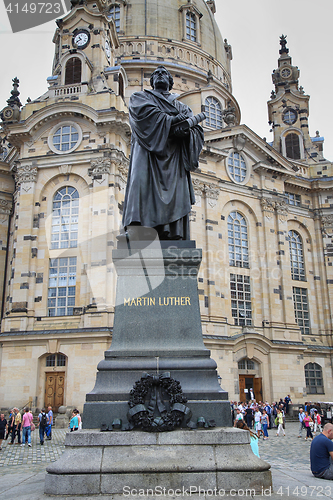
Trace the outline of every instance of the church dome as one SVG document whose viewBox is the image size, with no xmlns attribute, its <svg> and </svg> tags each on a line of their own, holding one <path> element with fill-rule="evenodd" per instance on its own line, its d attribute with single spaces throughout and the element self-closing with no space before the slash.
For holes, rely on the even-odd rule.
<svg viewBox="0 0 333 500">
<path fill-rule="evenodd" d="M 211 74 L 231 92 L 230 62 L 231 58 L 231 47 L 224 41 L 214 17 L 215 7 L 214 0 L 144 0 L 118 0 L 119 8 L 119 19 L 117 28 L 120 44 L 117 54 L 119 63 L 130 69 L 134 64 L 148 71 L 147 64 L 164 64 L 176 72 L 178 66 L 183 75 L 185 68 L 198 76 L 206 77 L 207 73 Z"/>
</svg>

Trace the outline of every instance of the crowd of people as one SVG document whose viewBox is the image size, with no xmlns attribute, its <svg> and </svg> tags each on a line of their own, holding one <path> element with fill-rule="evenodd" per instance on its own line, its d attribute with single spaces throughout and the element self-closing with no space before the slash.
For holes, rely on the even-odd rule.
<svg viewBox="0 0 333 500">
<path fill-rule="evenodd" d="M 27 443 L 30 448 L 32 446 L 31 439 L 31 432 L 35 430 L 36 427 L 33 421 L 33 415 L 28 407 L 21 411 L 16 407 L 11 410 L 7 420 L 4 414 L 0 414 L 0 451 L 2 447 L 3 440 L 7 440 L 10 439 L 9 445 L 13 445 L 15 444 L 23 446 Z M 45 439 L 50 440 L 52 439 L 52 427 L 54 424 L 54 417 L 52 407 L 49 405 L 47 409 L 43 408 L 39 412 L 37 420 L 37 425 L 39 432 L 40 445 L 44 445 Z M 75 431 L 82 428 L 82 420 L 78 409 L 74 409 L 68 427 L 70 431 Z"/>
<path fill-rule="evenodd" d="M 33 415 L 28 406 L 21 411 L 15 406 L 10 412 L 7 420 L 4 414 L 0 414 L 0 451 L 2 448 L 2 441 L 10 439 L 9 445 L 13 445 L 15 444 L 23 446 L 27 444 L 31 448 L 31 434 L 35 429 L 35 425 L 33 421 Z M 39 429 L 40 444 L 43 445 L 45 437 L 50 441 L 52 438 L 53 415 L 52 406 L 48 406 L 47 411 L 43 408 L 39 413 L 37 426 Z"/>
<path fill-rule="evenodd" d="M 286 417 L 289 412 L 289 407 L 292 402 L 288 394 L 285 398 L 271 404 L 267 402 L 258 402 L 254 399 L 250 400 L 245 403 L 241 402 L 231 401 L 232 415 L 234 426 L 240 428 L 245 428 L 250 431 L 251 441 L 255 450 L 257 450 L 257 441 L 262 436 L 265 441 L 269 438 L 269 430 L 274 432 L 278 436 L 286 436 Z M 304 431 L 305 440 L 312 440 L 317 431 L 322 432 L 322 425 L 324 416 L 319 403 L 306 402 L 304 405 L 300 405 L 298 414 L 299 426 L 298 437 L 302 439 Z"/>
</svg>

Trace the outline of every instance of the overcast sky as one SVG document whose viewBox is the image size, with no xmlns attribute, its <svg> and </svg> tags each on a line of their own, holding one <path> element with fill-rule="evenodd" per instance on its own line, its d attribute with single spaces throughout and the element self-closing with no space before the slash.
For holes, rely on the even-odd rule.
<svg viewBox="0 0 333 500">
<path fill-rule="evenodd" d="M 324 154 L 327 159 L 333 160 L 333 101 L 331 97 L 333 76 L 332 51 L 333 47 L 332 26 L 332 0 L 322 0 L 318 3 L 311 0 L 282 0 L 278 2 L 270 0 L 216 0 L 217 10 L 215 16 L 223 37 L 228 39 L 233 51 L 232 71 L 233 93 L 239 103 L 242 114 L 241 121 L 270 142 L 273 136 L 269 131 L 267 112 L 267 102 L 273 89 L 271 77 L 272 70 L 277 68 L 280 34 L 287 35 L 288 46 L 293 62 L 300 70 L 300 84 L 304 87 L 305 93 L 311 95 L 309 121 L 310 135 L 315 136 L 317 130 L 325 137 Z M 55 21 L 12 35 L 3 2 L 0 0 L 0 45 L 1 49 L 0 110 L 4 107 L 12 89 L 12 78 L 17 76 L 20 81 L 21 103 L 25 103 L 27 98 L 35 99 L 47 90 L 46 78 L 51 75 L 54 47 L 52 40 L 55 29 Z"/>
</svg>

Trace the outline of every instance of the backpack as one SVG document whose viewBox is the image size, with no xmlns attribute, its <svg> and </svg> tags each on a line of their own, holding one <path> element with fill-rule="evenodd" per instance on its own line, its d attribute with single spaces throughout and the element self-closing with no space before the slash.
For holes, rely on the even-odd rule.
<svg viewBox="0 0 333 500">
<path fill-rule="evenodd" d="M 42 426 L 46 426 L 47 424 L 47 418 L 45 413 L 42 413 L 41 416 L 41 422 L 40 422 Z"/>
</svg>

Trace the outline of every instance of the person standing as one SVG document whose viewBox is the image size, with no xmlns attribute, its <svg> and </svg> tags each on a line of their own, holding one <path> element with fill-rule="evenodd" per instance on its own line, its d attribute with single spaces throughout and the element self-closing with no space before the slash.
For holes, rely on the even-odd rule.
<svg viewBox="0 0 333 500">
<path fill-rule="evenodd" d="M 261 431 L 262 433 L 261 426 L 261 418 L 262 416 L 260 411 L 258 407 L 257 407 L 254 415 L 255 427 L 255 431 L 257 434 L 258 440 L 260 436 Z"/>
<path fill-rule="evenodd" d="M 17 435 L 18 439 L 18 443 L 16 444 L 21 444 L 21 430 L 22 418 L 18 408 L 14 408 L 13 411 L 13 415 L 11 423 L 12 425 L 12 435 L 11 442 L 10 444 L 14 445 L 15 435 Z"/>
<path fill-rule="evenodd" d="M 305 413 L 302 408 L 299 408 L 299 412 L 298 416 L 299 422 L 299 427 L 298 438 L 301 438 L 302 436 L 302 431 L 305 426 L 304 421 Z"/>
<path fill-rule="evenodd" d="M 316 432 L 318 427 L 320 432 L 322 432 L 321 419 L 321 417 L 317 409 L 314 412 L 314 418 L 313 416 L 314 424 L 314 435 Z"/>
<path fill-rule="evenodd" d="M 252 426 L 252 422 L 254 417 L 253 414 L 253 409 L 252 409 L 249 404 L 245 410 L 245 415 L 247 427 L 248 426 L 251 430 Z"/>
<path fill-rule="evenodd" d="M 312 435 L 310 423 L 313 422 L 311 417 L 307 411 L 305 412 L 304 423 L 307 433 L 307 435 L 305 439 L 306 440 L 307 440 L 309 436 L 309 438 L 313 439 L 313 435 Z"/>
<path fill-rule="evenodd" d="M 289 414 L 289 404 L 293 402 L 292 401 L 290 397 L 290 394 L 289 394 L 285 397 L 284 401 L 285 411 L 286 414 Z"/>
<path fill-rule="evenodd" d="M 277 430 L 277 434 L 275 435 L 279 436 L 280 432 L 281 431 L 282 431 L 284 436 L 285 436 L 285 431 L 283 427 L 283 415 L 280 409 L 277 409 L 277 417 L 276 417 L 278 429 Z"/>
<path fill-rule="evenodd" d="M 73 409 L 72 416 L 72 417 L 70 421 L 69 427 L 71 432 L 76 431 L 79 429 L 79 422 L 76 411 L 74 410 Z"/>
<path fill-rule="evenodd" d="M 263 439 L 266 440 L 267 440 L 269 436 L 268 435 L 268 431 L 267 431 L 269 423 L 269 415 L 268 415 L 266 410 L 264 408 L 263 413 L 261 418 L 261 422 L 263 430 L 264 435 Z"/>
<path fill-rule="evenodd" d="M 53 415 L 52 406 L 48 406 L 48 424 L 46 433 L 48 441 L 52 439 L 52 431 L 53 419 Z"/>
<path fill-rule="evenodd" d="M 2 450 L 2 442 L 5 437 L 5 433 L 8 428 L 7 420 L 5 418 L 3 412 L 0 416 L 0 450 Z"/>
<path fill-rule="evenodd" d="M 39 430 L 40 444 L 43 445 L 44 445 L 44 438 L 46 430 L 48 423 L 48 416 L 46 413 L 44 407 L 39 414 L 38 417 L 38 424 Z"/>
<path fill-rule="evenodd" d="M 28 446 L 31 447 L 31 425 L 33 420 L 33 416 L 29 409 L 30 408 L 25 408 L 25 412 L 23 416 L 22 423 L 22 442 L 21 446 L 25 446 L 26 438 L 27 436 L 28 440 Z"/>
</svg>

